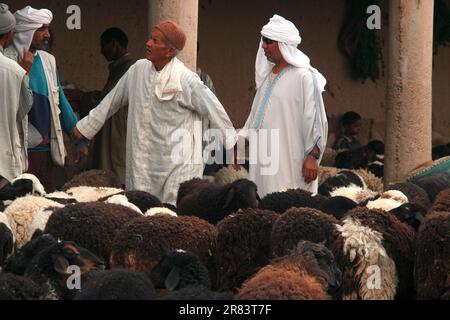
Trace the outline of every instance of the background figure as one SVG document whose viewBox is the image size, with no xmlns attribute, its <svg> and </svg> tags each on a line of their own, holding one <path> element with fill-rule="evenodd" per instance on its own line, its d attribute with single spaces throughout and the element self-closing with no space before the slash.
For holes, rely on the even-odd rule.
<svg viewBox="0 0 450 320">
<path fill-rule="evenodd" d="M 134 64 L 114 88 L 90 114 L 79 122 L 73 132 L 78 139 L 86 138 L 92 139 L 102 127 L 106 120 L 124 106 L 129 104 L 127 135 L 126 185 L 127 190 L 146 191 L 158 197 L 162 202 L 175 204 L 178 190 L 181 183 L 196 177 L 202 177 L 203 169 L 200 139 L 196 139 L 194 129 L 197 123 L 207 116 L 211 122 L 211 126 L 221 130 L 227 148 L 232 148 L 236 142 L 236 135 L 231 122 L 222 105 L 210 89 L 203 84 L 197 74 L 188 69 L 176 56 L 184 47 L 186 40 L 185 32 L 175 22 L 163 21 L 155 27 L 147 44 L 147 59 L 140 60 Z"/>
<path fill-rule="evenodd" d="M 45 9 L 37 10 L 28 6 L 14 14 L 17 22 L 12 45 L 5 49 L 5 55 L 16 61 L 24 61 L 30 56 L 35 57 L 31 66 L 25 66 L 29 70 L 30 86 L 33 93 L 34 100 L 32 108 L 28 116 L 29 120 L 28 127 L 28 148 L 29 172 L 37 176 L 48 192 L 55 191 L 54 170 L 56 166 L 64 167 L 66 154 L 63 136 L 63 129 L 69 136 L 78 119 L 65 96 L 61 86 L 54 56 L 44 51 L 49 48 L 50 39 L 49 26 L 53 19 L 52 11 Z M 76 153 L 78 161 L 85 161 L 88 151 L 85 141 L 78 146 Z"/>
<path fill-rule="evenodd" d="M 130 57 L 127 49 L 128 43 L 128 37 L 120 28 L 109 28 L 102 33 L 100 40 L 102 54 L 109 63 L 109 75 L 106 83 L 102 91 L 83 92 L 76 89 L 66 89 L 65 91 L 69 100 L 74 102 L 79 108 L 80 117 L 84 117 L 88 115 L 90 111 L 98 105 L 102 100 L 115 86 L 122 77 L 136 61 Z M 91 145 L 92 157 L 92 162 L 90 167 L 94 169 L 100 169 L 114 173 L 119 183 L 125 185 L 126 141 L 128 106 L 124 106 L 113 116 L 108 120 Z"/>
<path fill-rule="evenodd" d="M 362 146 L 358 139 L 357 140 L 357 135 L 361 132 L 362 124 L 362 120 L 361 116 L 357 113 L 352 111 L 344 114 L 341 121 L 342 123 L 343 132 L 336 140 L 333 146 L 333 149 L 338 150 L 344 150 L 342 149 L 350 150 L 354 150 L 359 148 Z"/>
<path fill-rule="evenodd" d="M 27 170 L 27 143 L 24 138 L 24 133 L 27 129 L 27 114 L 31 108 L 33 100 L 31 91 L 29 87 L 28 77 L 25 70 L 15 62 L 3 55 L 3 48 L 8 46 L 11 42 L 13 38 L 13 32 L 16 22 L 14 15 L 8 9 L 6 4 L 0 3 L 0 151 L 0 189 L 8 182 L 17 177 Z"/>
<path fill-rule="evenodd" d="M 328 124 L 322 95 L 327 81 L 322 74 L 310 65 L 309 58 L 297 48 L 301 41 L 300 33 L 293 23 L 275 14 L 261 32 L 262 38 L 256 60 L 256 83 L 257 91 L 250 114 L 242 131 L 242 136 L 250 137 L 249 142 L 252 151 L 252 144 L 258 144 L 255 148 L 260 148 L 258 154 L 270 155 L 272 160 L 269 166 L 264 159 L 258 158 L 255 164 L 250 163 L 250 178 L 258 185 L 258 193 L 262 197 L 270 193 L 282 191 L 292 188 L 300 188 L 315 193 L 318 189 L 318 168 L 326 146 L 328 133 Z M 250 136 L 248 130 L 253 130 L 259 134 L 258 142 Z M 271 140 L 276 137 L 277 132 L 279 140 Z M 265 133 L 267 138 L 267 143 L 263 139 Z"/>
</svg>

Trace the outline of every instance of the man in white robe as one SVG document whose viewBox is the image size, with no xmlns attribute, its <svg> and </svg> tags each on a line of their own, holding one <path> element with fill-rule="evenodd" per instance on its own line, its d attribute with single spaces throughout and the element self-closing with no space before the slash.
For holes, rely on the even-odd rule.
<svg viewBox="0 0 450 320">
<path fill-rule="evenodd" d="M 276 14 L 262 30 L 262 39 L 256 61 L 256 79 L 257 91 L 249 117 L 240 135 L 250 140 L 250 179 L 256 183 L 261 197 L 270 193 L 283 191 L 293 188 L 300 188 L 316 194 L 318 189 L 318 169 L 327 142 L 328 124 L 322 97 L 322 93 L 326 84 L 326 79 L 315 69 L 311 65 L 308 57 L 297 48 L 301 41 L 299 32 L 293 23 Z M 271 158 L 270 162 L 265 161 L 264 156 Z M 266 134 L 268 138 L 263 139 Z"/>
<path fill-rule="evenodd" d="M 0 189 L 6 180 L 10 181 L 17 177 L 27 170 L 27 146 L 26 142 L 27 122 L 27 114 L 31 108 L 33 100 L 31 91 L 29 88 L 29 81 L 25 71 L 20 65 L 4 56 L 3 49 L 10 44 L 13 38 L 13 30 L 16 23 L 14 15 L 9 10 L 6 4 L 0 3 L 0 151 Z"/>
<path fill-rule="evenodd" d="M 237 138 L 233 125 L 220 102 L 207 86 L 203 84 L 197 74 L 191 71 L 179 60 L 174 56 L 185 46 L 186 35 L 175 22 L 165 21 L 156 26 L 147 44 L 147 59 L 137 61 L 122 78 L 117 85 L 91 113 L 79 122 L 73 131 L 75 137 L 92 139 L 108 119 L 123 106 L 129 105 L 127 130 L 126 189 L 146 191 L 156 196 L 166 203 L 175 204 L 180 183 L 195 177 L 202 177 L 203 170 L 202 151 L 202 137 L 193 133 L 196 126 L 200 133 L 202 116 L 210 119 L 212 128 L 220 129 L 226 149 L 230 149 L 235 145 Z"/>
</svg>

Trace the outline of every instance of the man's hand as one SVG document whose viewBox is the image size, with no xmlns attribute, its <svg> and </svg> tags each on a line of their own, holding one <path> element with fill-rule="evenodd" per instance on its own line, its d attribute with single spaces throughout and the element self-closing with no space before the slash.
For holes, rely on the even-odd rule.
<svg viewBox="0 0 450 320">
<path fill-rule="evenodd" d="M 310 156 L 307 156 L 304 162 L 302 172 L 304 179 L 307 184 L 309 184 L 313 182 L 317 179 L 319 170 L 319 165 L 317 161 L 314 157 Z"/>
<path fill-rule="evenodd" d="M 19 56 L 19 60 L 18 62 L 21 67 L 25 70 L 28 75 L 34 63 L 34 54 L 26 50 L 24 52 L 23 58 L 20 58 Z"/>
<path fill-rule="evenodd" d="M 72 130 L 72 139 L 74 144 L 78 144 L 81 140 L 86 139 L 76 127 L 75 126 Z"/>
<path fill-rule="evenodd" d="M 76 163 L 81 167 L 83 167 L 87 164 L 87 160 L 89 151 L 87 146 L 85 147 L 83 147 L 77 148 L 76 153 Z"/>
</svg>

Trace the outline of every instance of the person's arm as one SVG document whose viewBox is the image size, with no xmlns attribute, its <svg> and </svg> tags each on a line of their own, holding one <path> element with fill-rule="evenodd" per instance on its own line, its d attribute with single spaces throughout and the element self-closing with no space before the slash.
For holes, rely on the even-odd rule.
<svg viewBox="0 0 450 320">
<path fill-rule="evenodd" d="M 318 175 L 320 159 L 321 159 L 325 146 L 327 131 L 327 124 L 326 119 L 323 119 L 323 114 L 320 109 L 323 108 L 323 101 L 318 89 L 317 84 L 312 73 L 303 76 L 303 96 L 304 104 L 303 108 L 302 135 L 305 148 L 305 159 L 303 164 L 302 173 L 306 183 L 311 183 L 317 179 Z"/>
<path fill-rule="evenodd" d="M 211 123 L 211 128 L 219 129 L 224 137 L 224 147 L 229 150 L 235 146 L 237 139 L 237 135 L 232 123 L 223 106 L 218 99 L 206 85 L 202 84 L 198 78 L 193 80 L 191 100 L 192 109 L 198 112 L 200 115 L 209 119 Z"/>
<path fill-rule="evenodd" d="M 26 116 L 28 114 L 32 107 L 33 101 L 33 95 L 31 90 L 29 87 L 29 79 L 27 75 L 24 75 L 21 85 L 19 101 L 19 106 L 17 114 L 17 119 L 18 121 L 22 121 Z"/>
</svg>

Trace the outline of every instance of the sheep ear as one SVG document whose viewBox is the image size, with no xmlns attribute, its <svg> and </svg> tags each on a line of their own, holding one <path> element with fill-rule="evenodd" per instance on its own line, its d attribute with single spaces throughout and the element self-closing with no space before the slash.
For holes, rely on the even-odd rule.
<svg viewBox="0 0 450 320">
<path fill-rule="evenodd" d="M 225 203 L 222 208 L 222 209 L 226 209 L 229 206 L 235 195 L 235 191 L 234 188 L 231 188 L 228 192 L 227 197 Z"/>
<path fill-rule="evenodd" d="M 176 266 L 174 267 L 173 267 L 166 279 L 165 282 L 165 286 L 169 291 L 173 291 L 178 285 L 180 281 L 180 268 Z"/>
<path fill-rule="evenodd" d="M 68 261 L 64 256 L 60 255 L 52 255 L 52 259 L 53 265 L 54 270 L 61 274 L 68 274 L 68 272 L 67 270 L 69 266 L 69 262 Z"/>
</svg>

